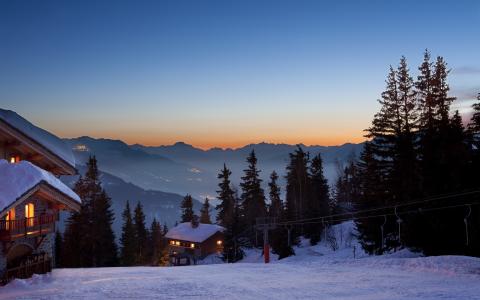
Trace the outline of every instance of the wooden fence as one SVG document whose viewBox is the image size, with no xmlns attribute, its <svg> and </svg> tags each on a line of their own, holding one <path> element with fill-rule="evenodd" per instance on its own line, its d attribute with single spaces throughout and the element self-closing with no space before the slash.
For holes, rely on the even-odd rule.
<svg viewBox="0 0 480 300">
<path fill-rule="evenodd" d="M 41 255 L 33 255 L 29 257 L 25 260 L 21 262 L 19 266 L 14 267 L 7 269 L 5 275 L 0 280 L 0 285 L 4 285 L 16 278 L 21 279 L 31 278 L 33 274 L 44 274 L 50 272 L 52 269 L 52 261 L 50 257 L 46 254 Z"/>
</svg>

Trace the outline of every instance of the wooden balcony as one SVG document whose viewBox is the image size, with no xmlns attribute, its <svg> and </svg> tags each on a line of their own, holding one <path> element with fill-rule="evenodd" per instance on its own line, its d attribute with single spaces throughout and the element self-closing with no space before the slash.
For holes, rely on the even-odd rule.
<svg viewBox="0 0 480 300">
<path fill-rule="evenodd" d="M 55 223 L 58 219 L 58 214 L 46 214 L 35 217 L 16 220 L 0 220 L 0 241 L 12 241 L 16 239 L 27 237 L 32 237 L 41 235 L 49 233 L 55 231 Z"/>
</svg>

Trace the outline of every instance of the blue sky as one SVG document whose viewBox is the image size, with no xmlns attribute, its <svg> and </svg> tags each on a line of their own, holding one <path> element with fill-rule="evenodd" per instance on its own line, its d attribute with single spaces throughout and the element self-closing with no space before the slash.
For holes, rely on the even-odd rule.
<svg viewBox="0 0 480 300">
<path fill-rule="evenodd" d="M 453 70 L 450 79 L 453 95 L 459 96 L 456 106 L 467 113 L 475 93 L 480 91 L 480 1 L 100 1 L 0 1 L 0 106 L 14 110 L 45 128 L 65 137 L 85 135 L 122 139 L 130 143 L 168 144 L 181 140 L 202 147 L 233 146 L 262 141 L 329 145 L 362 141 L 362 130 L 367 127 L 378 108 L 376 101 L 382 91 L 388 66 L 397 64 L 402 54 L 406 56 L 414 76 L 425 48 L 430 49 L 433 56 L 443 55 Z"/>
</svg>

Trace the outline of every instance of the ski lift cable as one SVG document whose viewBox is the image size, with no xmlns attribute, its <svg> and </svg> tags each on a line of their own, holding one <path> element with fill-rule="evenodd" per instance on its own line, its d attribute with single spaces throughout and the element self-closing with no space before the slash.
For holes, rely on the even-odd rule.
<svg viewBox="0 0 480 300">
<path fill-rule="evenodd" d="M 411 210 L 407 211 L 396 212 L 398 214 L 392 213 L 387 213 L 379 214 L 375 215 L 361 216 L 346 218 L 333 219 L 329 221 L 333 223 L 349 221 L 354 220 L 352 221 L 358 220 L 375 218 L 391 216 L 403 215 L 410 214 L 414 214 L 421 213 L 417 210 Z M 422 209 L 422 213 L 427 212 L 439 210 L 449 209 L 472 206 L 476 205 L 480 205 L 480 202 L 476 203 L 462 204 L 447 206 L 443 206 L 439 207 Z M 296 225 L 313 224 L 317 224 L 321 223 L 321 220 L 298 220 L 297 222 L 279 223 L 277 225 Z"/>
<path fill-rule="evenodd" d="M 339 214 L 335 214 L 304 219 L 296 220 L 291 220 L 282 222 L 282 224 L 289 223 L 296 223 L 299 221 L 305 221 L 316 220 L 326 218 L 331 218 L 345 216 L 349 215 L 351 216 L 371 212 L 382 210 L 394 209 L 397 207 L 402 207 L 431 202 L 434 201 L 447 199 L 456 197 L 476 194 L 480 193 L 480 190 L 476 190 L 474 191 L 470 191 L 461 193 L 442 195 L 426 199 L 404 203 L 400 203 L 395 205 L 380 207 L 369 209 L 353 212 Z"/>
</svg>

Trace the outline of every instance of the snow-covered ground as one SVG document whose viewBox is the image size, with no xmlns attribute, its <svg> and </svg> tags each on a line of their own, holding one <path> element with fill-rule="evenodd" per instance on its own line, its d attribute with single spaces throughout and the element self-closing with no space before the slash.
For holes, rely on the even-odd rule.
<svg viewBox="0 0 480 300">
<path fill-rule="evenodd" d="M 241 263 L 231 264 L 212 264 L 196 266 L 163 268 L 159 267 L 105 268 L 97 269 L 65 269 L 55 270 L 49 275 L 37 276 L 27 280 L 16 280 L 0 290 L 0 299 L 255 299 L 464 299 L 480 299 L 480 258 L 453 256 L 423 257 L 406 250 L 383 256 L 369 257 L 357 250 L 357 258 L 353 259 L 353 246 L 357 246 L 354 239 L 342 238 L 342 242 L 337 241 L 337 250 L 333 251 L 330 243 L 310 247 L 304 240 L 301 247 L 296 249 L 297 255 L 268 265 L 262 264 L 261 254 L 257 251 L 248 251 L 247 256 Z M 340 231 L 348 232 L 352 224 L 346 223 Z M 339 239 L 339 231 L 334 234 Z"/>
</svg>

